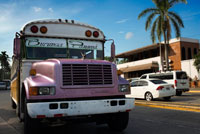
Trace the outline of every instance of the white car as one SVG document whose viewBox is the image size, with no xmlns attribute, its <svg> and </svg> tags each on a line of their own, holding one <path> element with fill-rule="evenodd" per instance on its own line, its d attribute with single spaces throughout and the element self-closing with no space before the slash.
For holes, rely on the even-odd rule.
<svg viewBox="0 0 200 134">
<path fill-rule="evenodd" d="M 173 84 L 174 84 L 176 92 L 177 97 L 178 96 L 181 96 L 183 91 L 184 92 L 189 91 L 189 82 L 186 72 L 182 71 L 171 71 L 167 72 L 153 73 L 144 74 L 139 78 L 142 79 L 160 79 L 168 83 Z"/>
<path fill-rule="evenodd" d="M 140 79 L 140 80 L 133 81 L 131 84 L 131 94 L 126 96 L 129 97 L 139 98 L 146 99 L 148 101 L 150 101 L 156 98 L 164 98 L 166 100 L 170 100 L 172 96 L 174 96 L 176 93 L 176 89 L 175 91 L 174 86 L 173 84 L 169 84 L 161 80 L 157 79 L 151 79 L 145 80 Z"/>
</svg>

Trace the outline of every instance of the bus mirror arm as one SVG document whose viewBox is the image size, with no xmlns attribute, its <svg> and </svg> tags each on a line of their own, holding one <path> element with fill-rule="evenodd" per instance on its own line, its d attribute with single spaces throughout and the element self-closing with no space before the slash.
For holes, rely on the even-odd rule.
<svg viewBox="0 0 200 134">
<path fill-rule="evenodd" d="M 19 38 L 15 38 L 14 40 L 13 53 L 15 58 L 19 59 L 20 57 L 21 41 L 21 39 Z"/>
<path fill-rule="evenodd" d="M 115 61 L 115 47 L 114 40 L 113 39 L 109 39 L 105 41 L 112 41 L 111 48 L 111 55 L 110 60 L 111 62 Z"/>
</svg>

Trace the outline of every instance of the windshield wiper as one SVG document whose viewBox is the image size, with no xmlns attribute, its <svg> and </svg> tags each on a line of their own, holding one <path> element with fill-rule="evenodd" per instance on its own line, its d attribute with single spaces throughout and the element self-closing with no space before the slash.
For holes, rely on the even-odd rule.
<svg viewBox="0 0 200 134">
<path fill-rule="evenodd" d="M 82 60 L 83 58 L 84 60 L 86 56 L 92 52 L 93 51 L 89 51 L 83 54 L 81 51 Z"/>
</svg>

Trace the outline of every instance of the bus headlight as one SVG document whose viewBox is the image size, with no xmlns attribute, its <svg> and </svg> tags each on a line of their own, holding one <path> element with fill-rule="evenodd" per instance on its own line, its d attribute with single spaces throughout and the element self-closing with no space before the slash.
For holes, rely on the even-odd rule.
<svg viewBox="0 0 200 134">
<path fill-rule="evenodd" d="M 29 90 L 29 94 L 30 96 L 45 95 L 55 95 L 55 91 L 56 93 L 55 88 L 56 87 L 30 87 Z"/>
<path fill-rule="evenodd" d="M 38 95 L 55 95 L 55 87 L 39 87 L 38 90 Z"/>
<path fill-rule="evenodd" d="M 119 91 L 120 92 L 130 92 L 130 85 L 128 84 L 122 84 L 124 85 L 119 85 L 118 89 Z"/>
</svg>

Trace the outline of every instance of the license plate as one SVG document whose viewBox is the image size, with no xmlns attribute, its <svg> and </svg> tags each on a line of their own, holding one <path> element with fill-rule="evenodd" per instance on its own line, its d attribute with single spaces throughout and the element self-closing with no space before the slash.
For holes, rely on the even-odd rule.
<svg viewBox="0 0 200 134">
<path fill-rule="evenodd" d="M 168 87 L 165 89 L 170 90 L 170 88 Z"/>
</svg>

